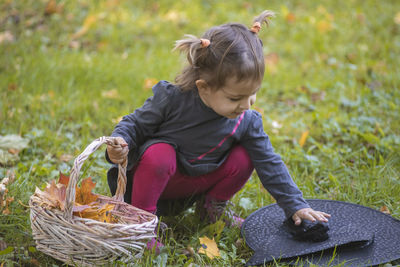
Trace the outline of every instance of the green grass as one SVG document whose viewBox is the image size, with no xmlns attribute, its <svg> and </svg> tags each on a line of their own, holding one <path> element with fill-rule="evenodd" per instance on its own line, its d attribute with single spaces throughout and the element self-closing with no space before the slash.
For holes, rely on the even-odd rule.
<svg viewBox="0 0 400 267">
<path fill-rule="evenodd" d="M 36 186 L 40 188 L 48 181 L 57 177 L 59 170 L 67 173 L 73 162 L 62 162 L 59 157 L 64 154 L 77 155 L 95 138 L 111 133 L 117 119 L 139 107 L 152 92 L 144 86 L 146 78 L 172 80 L 182 67 L 183 58 L 171 51 L 174 43 L 186 33 L 199 35 L 211 26 L 231 21 L 241 22 L 250 25 L 253 17 L 266 8 L 278 12 L 270 27 L 260 32 L 269 61 L 262 89 L 257 96 L 256 108 L 263 112 L 265 131 L 269 134 L 276 151 L 281 154 L 298 186 L 302 189 L 306 198 L 336 199 L 360 204 L 378 209 L 386 205 L 395 218 L 400 218 L 400 89 L 399 57 L 400 53 L 400 24 L 394 20 L 400 9 L 400 1 L 357 1 L 353 0 L 329 1 L 199 1 L 56 1 L 64 5 L 61 13 L 48 16 L 43 14 L 47 1 L 15 1 L 7 0 L 0 3 L 0 33 L 9 32 L 14 38 L 13 42 L 0 42 L 0 135 L 19 134 L 30 140 L 29 147 L 20 153 L 20 161 L 12 166 L 0 166 L 0 178 L 4 177 L 9 169 L 14 170 L 17 179 L 9 188 L 9 195 L 16 197 L 10 207 L 11 215 L 0 214 L 0 239 L 15 250 L 13 252 L 0 254 L 0 263 L 5 262 L 11 266 L 30 265 L 39 262 L 42 267 L 61 264 L 35 250 L 30 228 L 28 201 Z M 166 218 L 174 229 L 173 233 L 161 255 L 157 256 L 147 253 L 140 263 L 144 265 L 179 266 L 241 266 L 253 253 L 247 246 L 236 242 L 240 235 L 238 230 L 224 229 L 217 242 L 223 257 L 211 261 L 202 254 L 186 255 L 181 251 L 189 246 L 197 250 L 199 244 L 198 237 L 213 231 L 188 212 L 177 218 Z M 254 176 L 234 199 L 237 212 L 244 216 L 273 201 Z M 108 165 L 103 158 L 103 152 L 98 152 L 89 162 L 86 172 L 98 182 L 96 192 L 109 195 L 105 174 Z M 71 43 L 71 36 L 79 30 L 88 16 L 94 16 L 95 21 L 85 34 Z M 304 147 L 299 146 L 299 138 L 308 129 L 309 135 Z M 117 90 L 114 99 L 104 95 L 110 90 Z M 294 21 L 289 20 L 291 14 L 295 15 Z M 280 128 L 272 127 L 278 121 Z"/>
</svg>

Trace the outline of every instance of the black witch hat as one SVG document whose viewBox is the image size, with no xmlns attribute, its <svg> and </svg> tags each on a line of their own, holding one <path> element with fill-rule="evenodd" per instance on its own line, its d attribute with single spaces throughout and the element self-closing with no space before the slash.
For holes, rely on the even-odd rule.
<svg viewBox="0 0 400 267">
<path fill-rule="evenodd" d="M 371 266 L 394 261 L 400 259 L 400 221 L 384 213 L 367 207 L 345 202 L 326 200 L 306 200 L 313 209 L 323 211 L 331 214 L 328 224 L 304 222 L 301 226 L 295 226 L 290 219 L 286 219 L 283 210 L 276 204 L 271 205 L 261 208 L 250 215 L 243 224 L 241 231 L 248 245 L 255 253 L 246 265 L 261 265 L 276 262 L 308 266 L 310 263 L 321 266 L 340 264 L 344 266 Z"/>
</svg>

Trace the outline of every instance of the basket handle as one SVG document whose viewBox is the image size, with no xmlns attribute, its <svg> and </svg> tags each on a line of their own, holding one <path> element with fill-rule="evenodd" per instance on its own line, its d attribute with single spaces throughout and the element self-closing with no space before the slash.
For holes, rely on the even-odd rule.
<svg viewBox="0 0 400 267">
<path fill-rule="evenodd" d="M 115 145 L 114 140 L 117 138 L 113 137 L 107 137 L 103 136 L 95 140 L 90 144 L 86 148 L 75 160 L 70 175 L 70 179 L 66 191 L 66 200 L 64 212 L 64 218 L 68 220 L 68 221 L 72 219 L 73 212 L 73 208 L 75 200 L 76 187 L 79 177 L 80 170 L 85 160 L 103 144 Z M 126 188 L 127 179 L 126 174 L 127 160 L 126 157 L 122 164 L 118 164 L 118 182 L 116 194 L 112 197 L 118 201 L 123 201 Z"/>
</svg>

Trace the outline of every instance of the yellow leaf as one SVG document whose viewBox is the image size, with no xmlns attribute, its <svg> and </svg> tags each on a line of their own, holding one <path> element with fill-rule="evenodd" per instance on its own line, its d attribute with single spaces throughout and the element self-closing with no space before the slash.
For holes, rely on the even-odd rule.
<svg viewBox="0 0 400 267">
<path fill-rule="evenodd" d="M 299 141 L 299 145 L 302 147 L 303 147 L 306 141 L 309 134 L 309 130 L 308 130 L 304 132 L 303 132 L 301 137 Z"/>
<path fill-rule="evenodd" d="M 400 11 L 398 12 L 397 12 L 394 18 L 394 22 L 397 24 L 400 24 Z"/>
<path fill-rule="evenodd" d="M 90 28 L 97 20 L 97 16 L 95 15 L 88 15 L 85 20 L 83 24 L 83 27 L 86 28 Z"/>
<path fill-rule="evenodd" d="M 204 254 L 211 259 L 212 259 L 215 257 L 219 257 L 220 255 L 220 253 L 214 238 L 212 240 L 205 236 L 199 238 L 201 247 L 199 248 L 198 252 Z"/>
<path fill-rule="evenodd" d="M 118 221 L 115 216 L 113 216 L 111 212 L 114 208 L 115 205 L 109 204 L 107 204 L 103 206 L 99 209 L 99 221 L 107 223 L 114 223 L 118 222 Z"/>
<path fill-rule="evenodd" d="M 95 15 L 88 15 L 85 20 L 81 28 L 76 32 L 72 35 L 72 39 L 76 39 L 82 36 L 87 33 L 88 30 L 94 25 L 97 20 L 97 16 Z"/>
<path fill-rule="evenodd" d="M 322 20 L 317 23 L 317 28 L 320 33 L 325 33 L 331 30 L 332 28 L 332 24 L 326 20 Z"/>
</svg>

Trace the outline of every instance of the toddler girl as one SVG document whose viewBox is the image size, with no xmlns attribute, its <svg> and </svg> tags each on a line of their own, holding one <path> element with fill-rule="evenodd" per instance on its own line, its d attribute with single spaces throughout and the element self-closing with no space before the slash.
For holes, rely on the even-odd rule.
<svg viewBox="0 0 400 267">
<path fill-rule="evenodd" d="M 177 41 L 175 48 L 187 53 L 188 64 L 176 78 L 175 83 L 161 81 L 153 87 L 153 96 L 147 99 L 143 106 L 123 118 L 113 131 L 112 136 L 119 137 L 116 146 L 107 146 L 106 158 L 113 163 L 118 163 L 128 154 L 128 182 L 125 200 L 135 206 L 158 215 L 169 215 L 168 204 L 191 204 L 201 196 L 203 201 L 198 201 L 197 206 L 210 221 L 215 222 L 221 215 L 229 225 L 240 226 L 243 220 L 232 212 L 226 205 L 229 199 L 241 189 L 255 169 L 263 185 L 271 194 L 288 217 L 292 218 L 297 225 L 304 219 L 326 222 L 329 214 L 311 209 L 302 196 L 301 192 L 293 181 L 279 155 L 275 154 L 268 137 L 264 132 L 261 115 L 250 108 L 255 102 L 257 93 L 260 89 L 265 70 L 262 43 L 257 35 L 263 23 L 268 24 L 268 18 L 274 15 L 271 11 L 265 11 L 255 19 L 253 26 L 249 29 L 244 24 L 230 23 L 210 28 L 200 39 L 188 34 L 186 39 Z M 108 173 L 108 181 L 112 194 L 116 191 L 117 169 L 114 164 Z"/>
</svg>

